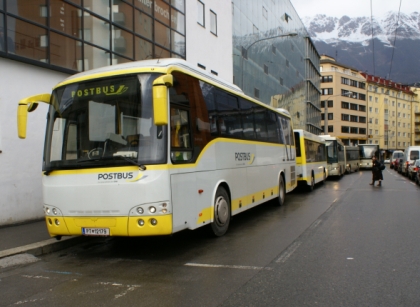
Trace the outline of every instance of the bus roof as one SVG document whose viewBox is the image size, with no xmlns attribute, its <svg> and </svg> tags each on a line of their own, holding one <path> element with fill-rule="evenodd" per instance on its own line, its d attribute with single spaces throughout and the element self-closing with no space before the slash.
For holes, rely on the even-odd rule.
<svg viewBox="0 0 420 307">
<path fill-rule="evenodd" d="M 304 138 L 317 142 L 321 143 L 325 143 L 325 139 L 320 137 L 319 135 L 316 135 L 310 132 L 306 131 L 302 129 L 295 129 L 292 131 L 299 133 L 301 136 L 302 134 Z"/>
<path fill-rule="evenodd" d="M 153 68 L 153 72 L 165 74 L 171 73 L 173 71 L 187 72 L 191 75 L 197 78 L 230 91 L 239 96 L 252 101 L 277 112 L 290 117 L 290 113 L 286 110 L 282 109 L 277 109 L 270 106 L 244 94 L 242 90 L 237 86 L 203 70 L 199 69 L 182 59 L 172 58 L 163 58 L 129 62 L 120 64 L 102 67 L 78 73 L 67 78 L 55 86 L 54 89 L 61 86 L 74 83 L 99 78 L 128 74 L 132 74 L 144 72 L 150 72 Z"/>
<path fill-rule="evenodd" d="M 243 91 L 239 87 L 224 80 L 203 70 L 198 69 L 189 63 L 182 59 L 172 58 L 165 58 L 161 59 L 154 59 L 130 62 L 102 67 L 78 73 L 67 78 L 59 84 L 76 82 L 75 79 L 79 80 L 84 80 L 98 77 L 99 78 L 105 76 L 141 72 L 145 69 L 153 67 L 158 72 L 169 73 L 174 69 L 170 69 L 171 66 L 176 66 L 181 67 L 196 74 L 204 76 L 206 79 L 210 79 L 214 82 L 229 88 L 234 91 L 243 94 Z"/>
</svg>

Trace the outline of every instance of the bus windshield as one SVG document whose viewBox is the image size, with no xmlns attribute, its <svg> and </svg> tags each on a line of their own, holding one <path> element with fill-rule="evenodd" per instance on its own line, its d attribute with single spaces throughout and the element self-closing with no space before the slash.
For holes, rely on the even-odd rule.
<svg viewBox="0 0 420 307">
<path fill-rule="evenodd" d="M 379 147 L 375 145 L 373 146 L 367 146 L 359 145 L 360 151 L 360 158 L 363 159 L 371 159 L 373 156 L 374 155 L 378 156 L 379 152 Z"/>
<path fill-rule="evenodd" d="M 48 116 L 47 130 L 44 159 L 44 170 L 123 165 L 164 163 L 166 159 L 166 133 L 164 129 L 153 124 L 152 81 L 157 78 L 160 74 L 141 74 L 137 75 L 121 76 L 69 84 L 58 88 L 54 90 Z"/>
<path fill-rule="evenodd" d="M 337 142 L 335 141 L 328 140 L 326 141 L 327 155 L 327 163 L 330 164 L 334 163 L 338 163 L 338 157 L 337 146 Z"/>
</svg>

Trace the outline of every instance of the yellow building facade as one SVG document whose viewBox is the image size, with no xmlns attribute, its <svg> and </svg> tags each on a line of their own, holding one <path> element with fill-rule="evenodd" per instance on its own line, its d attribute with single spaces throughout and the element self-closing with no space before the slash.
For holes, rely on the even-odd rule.
<svg viewBox="0 0 420 307">
<path fill-rule="evenodd" d="M 383 151 L 385 157 L 389 157 L 390 153 L 395 150 L 403 150 L 407 147 L 415 144 L 415 110 L 418 109 L 418 102 L 416 93 L 412 91 L 410 87 L 382 78 L 372 75 L 362 73 L 366 80 L 367 90 L 367 111 L 368 123 L 368 143 L 373 144 L 378 144 Z"/>
<path fill-rule="evenodd" d="M 324 133 L 332 136 L 339 137 L 345 145 L 353 145 L 362 144 L 367 142 L 367 117 L 366 84 L 364 76 L 356 69 L 340 63 L 333 58 L 322 54 L 320 63 L 321 65 L 321 107 L 322 111 L 321 124 L 324 129 Z"/>
</svg>

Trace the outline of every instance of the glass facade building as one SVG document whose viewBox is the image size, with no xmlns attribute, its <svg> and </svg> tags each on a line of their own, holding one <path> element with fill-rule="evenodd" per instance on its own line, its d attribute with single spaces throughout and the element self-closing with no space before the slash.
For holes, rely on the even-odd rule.
<svg viewBox="0 0 420 307">
<path fill-rule="evenodd" d="M 0 0 L 0 56 L 65 72 L 72 73 L 114 64 L 151 58 L 177 57 L 185 59 L 186 54 L 185 45 L 185 0 L 30 0 Z"/>
<path fill-rule="evenodd" d="M 319 135 L 323 131 L 321 126 L 320 91 L 320 57 L 309 36 L 303 24 L 289 0 L 269 0 L 262 2 L 250 0 L 232 0 L 233 32 L 233 64 L 234 83 L 240 87 L 246 94 L 274 107 L 287 109 L 292 116 L 295 129 L 303 129 Z"/>
</svg>

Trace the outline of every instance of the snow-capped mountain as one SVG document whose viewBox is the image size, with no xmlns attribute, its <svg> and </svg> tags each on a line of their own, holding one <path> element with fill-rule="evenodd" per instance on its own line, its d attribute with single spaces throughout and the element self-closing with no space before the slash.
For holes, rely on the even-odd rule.
<svg viewBox="0 0 420 307">
<path fill-rule="evenodd" d="M 327 54 L 334 57 L 341 63 L 346 64 L 363 71 L 383 77 L 392 79 L 394 81 L 404 83 L 420 82 L 420 15 L 417 11 L 408 15 L 395 12 L 389 12 L 384 16 L 351 18 L 345 15 L 340 18 L 323 15 L 317 15 L 313 17 L 306 17 L 302 19 L 305 26 L 320 54 Z"/>
</svg>

